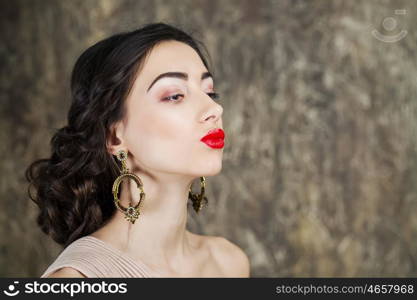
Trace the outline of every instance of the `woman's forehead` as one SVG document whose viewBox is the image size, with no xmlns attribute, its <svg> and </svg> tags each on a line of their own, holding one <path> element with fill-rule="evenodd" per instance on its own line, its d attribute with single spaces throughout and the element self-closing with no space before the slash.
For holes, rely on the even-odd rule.
<svg viewBox="0 0 417 300">
<path fill-rule="evenodd" d="M 207 69 L 197 52 L 190 46 L 184 43 L 176 41 L 165 41 L 158 44 L 153 48 L 144 61 L 143 66 L 139 75 L 142 80 L 140 80 L 143 89 L 147 85 L 151 84 L 152 80 L 160 74 L 168 72 L 180 72 L 187 73 L 191 77 L 195 76 L 200 77 L 202 72 L 207 72 Z"/>
</svg>

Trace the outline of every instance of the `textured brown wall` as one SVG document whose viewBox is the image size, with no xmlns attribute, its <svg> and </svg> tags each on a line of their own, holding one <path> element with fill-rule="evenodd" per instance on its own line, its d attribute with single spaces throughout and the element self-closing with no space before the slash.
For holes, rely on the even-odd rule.
<svg viewBox="0 0 417 300">
<path fill-rule="evenodd" d="M 0 146 L 1 201 L 0 212 L 0 276 L 38 276 L 61 249 L 39 231 L 35 224 L 36 209 L 27 197 L 23 171 L 32 160 L 48 155 L 50 138 L 54 129 L 64 125 L 69 103 L 69 73 L 80 52 L 96 41 L 115 32 L 132 29 L 148 22 L 162 21 L 181 25 L 206 43 L 211 54 L 224 109 L 224 126 L 228 136 L 222 173 L 207 180 L 209 205 L 197 219 L 190 211 L 189 228 L 199 233 L 221 235 L 240 245 L 250 257 L 253 276 L 417 276 L 417 270 L 417 52 L 417 5 L 414 1 L 114 1 L 1 1 L 0 24 L 2 42 L 0 48 L 1 71 Z M 374 29 L 391 36 L 403 28 L 409 32 L 403 39 L 394 43 L 381 42 L 370 33 Z M 397 28 L 391 32 L 384 28 L 383 20 L 390 16 L 399 22 Z M 395 15 L 394 9 L 406 9 L 406 15 Z"/>
</svg>

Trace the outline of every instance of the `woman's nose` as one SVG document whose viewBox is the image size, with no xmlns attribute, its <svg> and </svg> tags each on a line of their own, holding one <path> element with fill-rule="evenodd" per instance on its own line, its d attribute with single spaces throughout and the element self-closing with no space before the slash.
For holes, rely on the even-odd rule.
<svg viewBox="0 0 417 300">
<path fill-rule="evenodd" d="M 213 119 L 212 122 L 216 122 L 221 118 L 223 111 L 223 107 L 219 104 L 211 100 L 211 101 L 203 116 L 202 120 L 205 121 L 210 120 L 208 119 Z"/>
</svg>

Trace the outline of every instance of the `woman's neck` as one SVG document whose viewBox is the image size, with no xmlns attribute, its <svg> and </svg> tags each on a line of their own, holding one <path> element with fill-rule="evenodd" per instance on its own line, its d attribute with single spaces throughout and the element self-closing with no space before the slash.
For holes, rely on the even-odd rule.
<svg viewBox="0 0 417 300">
<path fill-rule="evenodd" d="M 146 262 L 155 267 L 178 269 L 187 259 L 190 255 L 190 233 L 186 231 L 188 192 L 192 179 L 183 178 L 179 180 L 167 176 L 158 182 L 143 174 L 136 173 L 142 181 L 145 197 L 139 209 L 140 215 L 133 225 L 126 220 L 124 214 L 118 210 L 106 225 L 92 235 L 102 239 L 118 248 L 130 256 Z M 122 206 L 128 207 L 131 198 L 134 205 L 139 202 L 139 190 L 134 182 L 130 180 L 123 180 L 119 198 Z"/>
</svg>

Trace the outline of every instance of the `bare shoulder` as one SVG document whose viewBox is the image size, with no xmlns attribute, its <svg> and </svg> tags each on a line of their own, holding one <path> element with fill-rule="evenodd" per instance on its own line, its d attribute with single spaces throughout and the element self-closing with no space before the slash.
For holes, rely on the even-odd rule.
<svg viewBox="0 0 417 300">
<path fill-rule="evenodd" d="M 250 262 L 248 257 L 244 251 L 240 247 L 223 237 L 219 236 L 212 236 L 208 237 L 210 241 L 212 252 L 219 263 L 219 265 L 223 266 L 224 272 L 227 276 L 234 277 L 250 277 Z"/>
<path fill-rule="evenodd" d="M 47 278 L 87 278 L 82 273 L 73 268 L 69 267 L 63 267 L 47 276 Z"/>
</svg>

